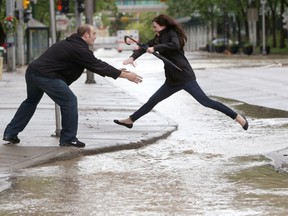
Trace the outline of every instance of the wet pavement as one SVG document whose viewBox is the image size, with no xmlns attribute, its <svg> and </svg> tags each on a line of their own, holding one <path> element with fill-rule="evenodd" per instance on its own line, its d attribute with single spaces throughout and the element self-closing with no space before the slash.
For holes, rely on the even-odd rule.
<svg viewBox="0 0 288 216">
<path fill-rule="evenodd" d="M 155 107 L 155 113 L 151 113 L 135 123 L 135 134 L 129 130 L 113 124 L 112 119 L 125 117 L 140 104 L 146 101 L 151 94 L 157 89 L 163 80 L 163 74 L 150 55 L 137 62 L 136 71 L 144 75 L 144 82 L 140 85 L 127 85 L 127 82 L 109 80 L 97 83 L 110 90 L 111 84 L 116 92 L 123 91 L 125 98 L 134 105 L 126 106 L 121 102 L 108 100 L 104 103 L 108 108 L 114 103 L 114 111 L 98 115 L 91 107 L 92 102 L 82 101 L 84 105 L 80 112 L 83 117 L 80 123 L 80 128 L 91 127 L 91 129 L 79 131 L 79 139 L 85 131 L 90 137 L 85 141 L 92 144 L 92 149 L 96 147 L 93 141 L 96 135 L 90 135 L 92 129 L 96 131 L 97 137 L 105 137 L 101 140 L 114 140 L 111 134 L 115 130 L 124 142 L 131 143 L 131 138 L 141 131 L 145 136 L 142 140 L 142 145 L 147 137 L 146 131 L 151 129 L 147 125 L 154 119 L 155 126 L 164 120 L 179 128 L 164 139 L 159 139 L 151 145 L 144 148 L 100 154 L 81 157 L 76 157 L 72 160 L 61 161 L 27 169 L 17 169 L 14 173 L 1 170 L 1 182 L 7 182 L 6 190 L 1 193 L 1 215 L 173 215 L 286 215 L 288 203 L 287 173 L 278 172 L 272 167 L 279 159 L 279 155 L 270 158 L 277 160 L 271 162 L 267 156 L 273 153 L 283 154 L 287 145 L 287 116 L 285 88 L 288 72 L 285 66 L 286 59 L 261 60 L 262 64 L 256 67 L 238 68 L 243 64 L 235 58 L 234 67 L 226 68 L 228 56 L 224 56 L 225 62 L 218 60 L 201 59 L 198 54 L 190 55 L 190 60 L 195 70 L 199 83 L 207 94 L 246 115 L 250 123 L 249 131 L 245 131 L 236 123 L 221 114 L 202 107 L 185 92 L 180 92 Z M 39 118 L 35 127 L 33 123 L 30 130 L 24 137 L 24 145 L 14 146 L 21 150 L 25 149 L 32 155 L 31 151 L 37 151 L 37 144 L 29 144 L 27 137 L 44 122 Z M 57 139 L 51 137 L 40 131 L 41 139 L 47 140 L 48 148 L 63 149 L 58 147 Z M 53 104 L 48 105 L 49 99 L 42 102 L 41 112 L 50 108 L 50 127 L 49 131 L 53 131 Z M 77 98 L 86 97 L 87 90 L 82 78 L 78 85 L 85 89 Z M 107 61 L 118 62 L 124 59 L 122 55 Z M 100 89 L 95 87 L 95 101 Z M 150 61 L 154 67 L 146 70 Z M 115 103 L 121 107 L 124 111 L 115 108 Z M 101 128 L 107 125 L 108 134 Z M 265 107 L 265 93 L 267 98 Z"/>
<path fill-rule="evenodd" d="M 129 94 L 133 94 L 133 89 L 143 84 L 137 85 L 120 79 L 115 81 L 108 78 L 104 79 L 95 75 L 97 85 L 83 85 L 86 79 L 85 73 L 72 87 L 78 97 L 80 118 L 79 127 L 79 139 L 87 143 L 87 147 L 83 150 L 67 148 L 58 149 L 58 139 L 52 136 L 55 130 L 55 106 L 48 97 L 44 96 L 34 117 L 25 130 L 20 134 L 21 144 L 14 148 L 10 145 L 1 145 L 0 169 L 23 168 L 37 165 L 51 161 L 68 159 L 80 156 L 117 150 L 135 148 L 155 142 L 158 138 L 164 138 L 177 129 L 177 124 L 171 119 L 159 113 L 150 114 L 134 128 L 128 131 L 114 124 L 111 120 L 124 113 L 129 114 L 141 105 L 141 98 L 131 98 Z M 210 95 L 242 101 L 248 104 L 283 110 L 288 110 L 288 105 L 286 95 L 288 82 L 287 78 L 287 60 L 285 56 L 250 56 L 240 55 L 232 56 L 197 53 L 188 53 L 187 56 L 196 72 L 199 84 Z M 24 76 L 25 66 L 12 73 L 5 73 L 3 79 L 0 83 L 1 107 L 1 132 L 14 115 L 17 108 L 25 97 L 25 89 Z M 125 54 L 121 56 L 117 56 L 113 53 L 106 56 L 101 53 L 102 57 L 116 66 L 120 67 Z M 274 152 L 270 156 L 279 158 L 278 164 L 286 163 L 286 150 Z M 125 86 L 131 86 L 130 93 L 115 87 L 118 83 Z M 139 68 L 152 58 L 148 56 L 139 64 Z M 159 73 L 157 75 L 153 74 L 154 78 L 161 78 L 163 74 Z M 162 67 L 161 62 L 155 69 L 161 71 Z M 147 88 L 155 85 L 151 79 Z M 37 136 L 33 135 L 37 130 Z"/>
<path fill-rule="evenodd" d="M 38 106 L 35 114 L 28 125 L 23 132 L 19 134 L 20 144 L 15 145 L 5 144 L 1 136 L 0 147 L 0 170 L 18 169 L 51 162 L 58 160 L 65 160 L 85 155 L 101 153 L 126 149 L 137 148 L 152 143 L 161 138 L 165 138 L 175 130 L 177 129 L 177 125 L 170 119 L 154 111 L 146 120 L 139 124 L 130 131 L 125 128 L 117 125 L 112 121 L 120 115 L 127 114 L 127 115 L 141 105 L 136 99 L 132 98 L 122 90 L 113 85 L 113 82 L 125 82 L 126 85 L 138 85 L 125 80 L 112 80 L 111 84 L 107 79 L 95 75 L 96 84 L 84 84 L 86 80 L 86 73 L 75 83 L 71 87 L 78 98 L 79 115 L 78 138 L 87 145 L 84 149 L 66 147 L 62 148 L 59 147 L 59 139 L 54 137 L 56 128 L 55 123 L 55 104 L 45 95 Z M 0 93 L 1 101 L 0 105 L 1 113 L 1 120 L 0 131 L 3 132 L 6 126 L 12 118 L 21 102 L 25 99 L 26 95 L 24 76 L 25 66 L 12 73 L 5 73 L 3 79 L 0 83 Z"/>
</svg>

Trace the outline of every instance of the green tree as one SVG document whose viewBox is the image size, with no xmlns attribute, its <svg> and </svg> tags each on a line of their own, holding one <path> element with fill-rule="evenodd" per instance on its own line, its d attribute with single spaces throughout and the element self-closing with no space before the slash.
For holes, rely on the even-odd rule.
<svg viewBox="0 0 288 216">
<path fill-rule="evenodd" d="M 176 18 L 178 17 L 191 16 L 192 13 L 196 11 L 195 10 L 197 7 L 197 1 L 191 0 L 169 0 L 171 1 L 167 1 L 168 8 L 167 10 L 168 14 Z"/>
<path fill-rule="evenodd" d="M 277 14 L 277 10 L 279 3 L 279 1 L 272 0 L 268 0 L 267 2 L 269 6 L 271 13 L 271 23 L 272 27 L 271 25 L 272 33 L 272 47 L 276 47 L 277 46 L 276 41 L 276 26 Z"/>
<path fill-rule="evenodd" d="M 50 1 L 44 0 L 37 0 L 37 4 L 33 4 L 32 8 L 33 12 L 33 15 L 35 19 L 39 21 L 48 26 L 50 26 Z M 55 1 L 55 11 L 57 6 L 57 1 Z"/>
<path fill-rule="evenodd" d="M 182 0 L 176 1 L 169 1 L 168 4 L 169 8 L 167 10 L 169 14 L 175 17 L 182 16 L 198 16 L 209 25 L 210 30 L 212 31 L 211 35 L 217 35 L 218 31 L 215 32 L 215 29 L 221 29 L 221 33 L 223 36 L 226 30 L 226 26 L 229 22 L 228 14 L 234 14 L 235 17 L 237 17 L 237 14 L 240 14 L 238 5 L 235 5 L 235 2 L 228 0 Z"/>
<path fill-rule="evenodd" d="M 142 13 L 139 18 L 139 21 L 137 22 L 132 22 L 126 26 L 128 27 L 124 28 L 128 30 L 131 29 L 137 29 L 139 32 L 139 38 L 143 43 L 146 42 L 154 37 L 154 33 L 152 29 L 152 19 L 156 16 L 154 12 L 145 12 L 147 13 Z"/>
<path fill-rule="evenodd" d="M 5 1 L 3 3 L 3 0 L 0 0 L 0 47 L 5 41 L 5 34 L 2 27 L 2 20 L 4 19 L 5 15 L 5 10 L 6 6 Z"/>
</svg>

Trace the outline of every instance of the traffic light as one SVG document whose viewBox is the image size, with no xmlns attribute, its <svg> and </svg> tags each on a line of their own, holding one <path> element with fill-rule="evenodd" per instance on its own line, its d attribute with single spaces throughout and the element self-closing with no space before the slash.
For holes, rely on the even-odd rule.
<svg viewBox="0 0 288 216">
<path fill-rule="evenodd" d="M 69 13 L 69 0 L 62 0 L 62 8 L 61 12 L 66 14 Z"/>
<path fill-rule="evenodd" d="M 32 14 L 31 10 L 25 9 L 23 12 L 23 20 L 26 24 L 31 18 L 31 12 Z"/>
<path fill-rule="evenodd" d="M 84 0 L 77 0 L 77 8 L 79 13 L 84 12 L 85 8 Z"/>
<path fill-rule="evenodd" d="M 25 9 L 27 9 L 30 3 L 30 0 L 22 0 L 24 10 Z"/>
<path fill-rule="evenodd" d="M 58 0 L 57 3 L 57 10 L 62 13 L 66 13 L 65 14 L 69 13 L 69 0 Z"/>
<path fill-rule="evenodd" d="M 57 3 L 57 10 L 61 12 L 62 10 L 62 0 L 58 0 Z"/>
</svg>

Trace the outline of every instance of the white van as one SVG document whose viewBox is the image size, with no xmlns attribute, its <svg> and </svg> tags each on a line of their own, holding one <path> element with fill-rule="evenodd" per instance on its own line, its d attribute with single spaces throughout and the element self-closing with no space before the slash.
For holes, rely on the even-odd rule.
<svg viewBox="0 0 288 216">
<path fill-rule="evenodd" d="M 118 52 L 121 52 L 127 50 L 135 50 L 139 49 L 139 47 L 135 42 L 128 39 L 128 41 L 127 42 L 131 45 L 127 45 L 124 40 L 124 37 L 127 36 L 128 36 L 132 38 L 136 41 L 139 42 L 139 31 L 137 30 L 118 30 L 117 33 L 117 48 Z"/>
</svg>

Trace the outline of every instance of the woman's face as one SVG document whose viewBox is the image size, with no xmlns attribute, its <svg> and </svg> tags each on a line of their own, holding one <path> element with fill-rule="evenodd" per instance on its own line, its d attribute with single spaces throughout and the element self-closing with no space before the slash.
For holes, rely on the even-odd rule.
<svg viewBox="0 0 288 216">
<path fill-rule="evenodd" d="M 160 26 L 158 23 L 154 22 L 152 24 L 154 32 L 158 34 L 158 33 L 164 29 L 165 29 L 165 26 Z"/>
</svg>

